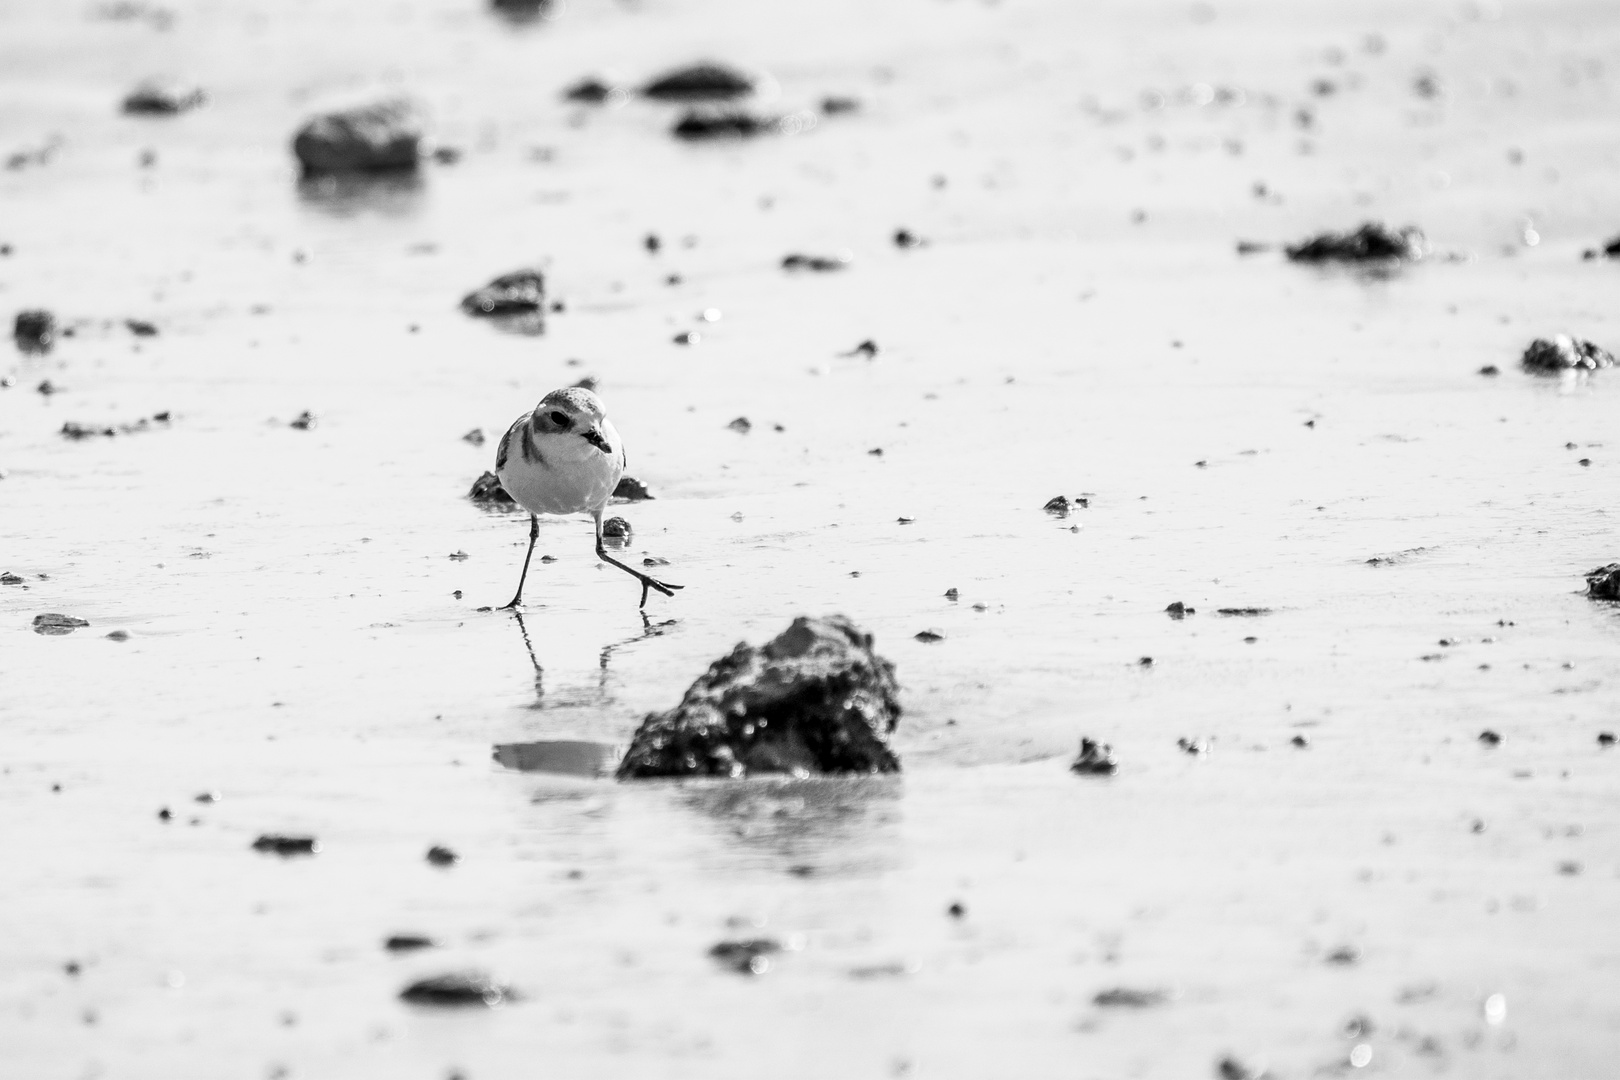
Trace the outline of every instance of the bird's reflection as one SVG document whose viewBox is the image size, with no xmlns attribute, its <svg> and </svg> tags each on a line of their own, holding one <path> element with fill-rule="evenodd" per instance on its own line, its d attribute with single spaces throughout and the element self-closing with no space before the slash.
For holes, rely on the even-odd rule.
<svg viewBox="0 0 1620 1080">
<path fill-rule="evenodd" d="M 639 614 L 643 626 L 640 632 L 622 640 L 605 645 L 600 651 L 598 659 L 598 680 L 594 701 L 589 703 L 604 704 L 611 700 L 608 689 L 611 662 L 617 651 L 627 646 L 664 634 L 679 621 L 674 619 L 653 622 L 642 610 Z M 522 611 L 513 608 L 512 615 L 518 626 L 524 646 L 533 668 L 535 700 L 528 708 L 537 710 L 545 708 L 544 669 L 534 645 Z M 572 705 L 588 703 L 575 700 L 558 703 Z"/>
<path fill-rule="evenodd" d="M 772 861 L 796 876 L 813 876 L 827 872 L 879 871 L 893 868 L 898 863 L 901 783 L 897 776 L 830 776 L 799 779 L 769 777 L 683 784 L 680 800 L 718 825 L 730 844 L 766 853 Z"/>
</svg>

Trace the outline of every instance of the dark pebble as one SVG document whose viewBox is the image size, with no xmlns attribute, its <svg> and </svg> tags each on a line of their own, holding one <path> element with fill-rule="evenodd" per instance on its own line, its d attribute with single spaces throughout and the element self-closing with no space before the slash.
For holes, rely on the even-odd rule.
<svg viewBox="0 0 1620 1080">
<path fill-rule="evenodd" d="M 165 822 L 170 821 L 173 815 L 170 809 L 166 807 L 159 809 L 157 815 L 158 819 Z"/>
<path fill-rule="evenodd" d="M 600 79 L 593 77 L 586 77 L 567 88 L 562 96 L 565 100 L 591 104 L 601 104 L 607 101 L 614 88 Z"/>
<path fill-rule="evenodd" d="M 640 91 L 643 96 L 665 101 L 720 101 L 734 99 L 752 93 L 755 83 L 753 78 L 735 69 L 713 62 L 701 62 L 671 71 L 645 84 Z"/>
<path fill-rule="evenodd" d="M 453 865 L 460 861 L 460 857 L 454 850 L 438 845 L 434 845 L 426 852 L 426 859 L 430 864 L 443 867 Z"/>
<path fill-rule="evenodd" d="M 927 242 L 907 229 L 901 228 L 894 233 L 892 239 L 896 247 L 903 249 L 908 249 L 922 246 Z"/>
<path fill-rule="evenodd" d="M 294 137 L 293 149 L 306 177 L 350 173 L 403 172 L 417 168 L 422 133 L 422 117 L 409 101 L 391 100 L 320 115 L 309 119 Z"/>
<path fill-rule="evenodd" d="M 1615 745 L 1616 741 L 1616 735 L 1612 732 L 1600 732 L 1597 737 L 1597 744 L 1603 747 L 1610 747 Z"/>
<path fill-rule="evenodd" d="M 671 129 L 671 134 L 680 139 L 690 141 L 732 138 L 747 138 L 770 133 L 779 129 L 778 118 L 757 115 L 742 110 L 728 109 L 721 111 L 708 111 L 692 110 L 685 113 Z"/>
<path fill-rule="evenodd" d="M 827 96 L 820 101 L 820 108 L 823 114 L 828 116 L 848 114 L 860 111 L 861 103 L 857 98 L 846 96 Z"/>
<path fill-rule="evenodd" d="M 745 417 L 737 417 L 726 426 L 730 429 L 742 433 L 746 433 L 750 431 L 752 426 L 751 422 Z"/>
<path fill-rule="evenodd" d="M 1217 614 L 1232 617 L 1256 617 L 1271 614 L 1271 609 L 1260 607 L 1233 607 L 1231 608 L 1217 608 Z"/>
<path fill-rule="evenodd" d="M 541 311 L 545 301 L 544 276 L 536 269 L 524 268 L 496 277 L 483 287 L 464 296 L 459 305 L 466 314 L 478 317 L 529 314 Z"/>
<path fill-rule="evenodd" d="M 406 934 L 398 934 L 388 937 L 384 942 L 384 949 L 393 952 L 404 952 L 437 947 L 440 943 L 432 938 L 424 935 Z"/>
<path fill-rule="evenodd" d="M 207 95 L 201 88 L 173 80 L 151 79 L 141 83 L 125 97 L 122 103 L 123 112 L 136 115 L 175 115 L 206 103 Z"/>
<path fill-rule="evenodd" d="M 1493 746 L 1498 745 L 1502 740 L 1502 736 L 1498 733 L 1490 729 L 1486 729 L 1479 734 L 1478 741 L 1486 745 Z"/>
<path fill-rule="evenodd" d="M 1357 963 L 1361 957 L 1361 952 L 1359 948 L 1347 945 L 1336 948 L 1328 953 L 1324 958 L 1327 963 L 1342 966 L 1348 966 Z"/>
<path fill-rule="evenodd" d="M 959 599 L 959 592 L 957 588 L 953 587 L 947 590 L 944 594 L 944 597 L 948 600 L 955 602 Z"/>
<path fill-rule="evenodd" d="M 1183 737 L 1177 740 L 1177 747 L 1189 755 L 1199 756 L 1209 753 L 1211 745 L 1208 739 L 1191 739 Z"/>
<path fill-rule="evenodd" d="M 475 446 L 481 446 L 485 444 L 486 440 L 486 436 L 481 428 L 474 428 L 462 436 L 462 440 L 467 442 Z"/>
<path fill-rule="evenodd" d="M 299 416 L 289 423 L 289 427 L 296 430 L 311 430 L 317 423 L 317 418 L 312 412 L 305 410 Z"/>
<path fill-rule="evenodd" d="M 494 472 L 486 471 L 476 480 L 467 494 L 467 498 L 477 503 L 506 507 L 516 506 L 515 500 L 507 493 Z"/>
<path fill-rule="evenodd" d="M 629 522 L 621 517 L 613 517 L 604 522 L 602 529 L 603 538 L 629 540 L 632 534 L 632 528 Z"/>
<path fill-rule="evenodd" d="M 8 571 L 0 574 L 0 585 L 22 585 L 25 581 L 24 577 Z"/>
<path fill-rule="evenodd" d="M 31 309 L 18 312 L 14 320 L 13 337 L 18 348 L 25 353 L 36 353 L 50 351 L 56 336 L 56 322 L 51 312 L 41 309 Z"/>
<path fill-rule="evenodd" d="M 953 902 L 946 908 L 947 913 L 951 918 L 958 919 L 965 917 L 966 913 L 965 905 L 960 902 Z"/>
<path fill-rule="evenodd" d="M 251 845 L 254 850 L 262 852 L 272 853 L 282 856 L 309 855 L 318 854 L 322 847 L 316 838 L 304 836 L 291 836 L 279 834 L 266 834 L 258 837 Z"/>
<path fill-rule="evenodd" d="M 1588 590 L 1587 595 L 1592 599 L 1620 601 L 1620 561 L 1595 568 L 1584 574 Z"/>
<path fill-rule="evenodd" d="M 749 939 L 751 940 L 723 941 L 713 946 L 708 954 L 719 963 L 741 974 L 759 975 L 769 970 L 770 964 L 769 957 L 780 952 L 782 948 L 780 943 L 771 939 Z"/>
<path fill-rule="evenodd" d="M 923 630 L 914 635 L 915 640 L 925 643 L 932 643 L 944 640 L 944 635 L 932 630 Z"/>
<path fill-rule="evenodd" d="M 57 613 L 45 613 L 35 617 L 32 622 L 33 629 L 38 634 L 50 636 L 59 636 L 72 633 L 74 630 L 91 625 L 87 620 Z"/>
<path fill-rule="evenodd" d="M 1495 365 L 1485 365 L 1478 370 L 1478 374 L 1482 376 L 1494 377 L 1500 374 L 1500 369 Z"/>
<path fill-rule="evenodd" d="M 413 1004 L 444 1007 L 477 1006 L 493 1007 L 515 999 L 512 989 L 481 972 L 467 971 L 442 974 L 413 982 L 400 992 L 399 998 Z"/>
<path fill-rule="evenodd" d="M 692 331 L 684 331 L 673 336 L 672 341 L 677 344 L 684 345 L 691 345 L 698 344 L 701 340 L 701 336 L 698 332 Z"/>
<path fill-rule="evenodd" d="M 1079 756 L 1070 766 L 1070 771 L 1084 775 L 1112 775 L 1117 769 L 1117 762 L 1109 745 L 1100 743 L 1088 738 L 1082 738 Z"/>
<path fill-rule="evenodd" d="M 612 493 L 612 497 L 628 501 L 640 501 L 653 500 L 655 497 L 643 482 L 633 477 L 623 476 Z"/>
<path fill-rule="evenodd" d="M 154 323 L 139 319 L 125 318 L 125 326 L 134 336 L 146 337 L 155 336 L 159 333 L 158 328 Z"/>
<path fill-rule="evenodd" d="M 1310 743 L 1308 736 L 1301 734 L 1296 734 L 1290 740 L 1291 745 L 1298 748 L 1305 748 L 1309 747 Z"/>
<path fill-rule="evenodd" d="M 1169 996 L 1165 991 L 1154 989 L 1149 990 L 1119 987 L 1101 991 L 1093 997 L 1093 1005 L 1105 1008 L 1148 1008 L 1164 1004 L 1169 1000 Z"/>
<path fill-rule="evenodd" d="M 1196 609 L 1186 606 L 1182 601 L 1176 601 L 1169 604 L 1164 610 L 1172 619 L 1178 621 L 1189 615 L 1196 613 Z"/>
<path fill-rule="evenodd" d="M 1066 496 L 1058 495 L 1046 502 L 1043 507 L 1044 511 L 1058 518 L 1066 518 L 1071 510 L 1071 504 Z"/>
<path fill-rule="evenodd" d="M 801 253 L 793 253 L 784 257 L 781 262 L 783 270 L 796 271 L 831 272 L 844 270 L 849 266 L 849 260 L 845 258 L 809 255 Z"/>
<path fill-rule="evenodd" d="M 873 339 L 866 339 L 859 343 L 850 350 L 842 355 L 853 357 L 858 356 L 870 360 L 876 357 L 881 349 Z"/>
</svg>

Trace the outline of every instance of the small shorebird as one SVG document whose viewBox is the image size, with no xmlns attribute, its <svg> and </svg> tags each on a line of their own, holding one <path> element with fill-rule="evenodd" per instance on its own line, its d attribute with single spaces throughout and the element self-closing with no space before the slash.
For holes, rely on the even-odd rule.
<svg viewBox="0 0 1620 1080">
<path fill-rule="evenodd" d="M 669 596 L 682 586 L 665 583 L 631 568 L 608 555 L 603 546 L 603 512 L 624 471 L 626 460 L 622 442 L 598 397 L 589 390 L 577 387 L 553 390 L 532 411 L 516 420 L 498 445 L 495 471 L 504 489 L 531 515 L 529 546 L 516 594 L 504 609 L 516 609 L 521 603 L 522 593 L 538 533 L 538 514 L 590 513 L 595 521 L 596 557 L 636 577 L 642 586 L 641 604 L 644 608 L 650 588 Z"/>
</svg>

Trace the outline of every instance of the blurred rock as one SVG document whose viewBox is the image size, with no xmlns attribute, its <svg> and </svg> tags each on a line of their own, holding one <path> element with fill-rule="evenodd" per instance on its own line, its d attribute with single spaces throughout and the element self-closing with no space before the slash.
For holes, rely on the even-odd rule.
<svg viewBox="0 0 1620 1080">
<path fill-rule="evenodd" d="M 633 530 L 629 522 L 621 517 L 611 517 L 604 522 L 602 528 L 602 536 L 606 539 L 628 542 L 631 537 Z"/>
<path fill-rule="evenodd" d="M 57 613 L 45 613 L 35 617 L 32 622 L 33 629 L 37 634 L 49 636 L 61 636 L 90 625 L 87 620 Z"/>
<path fill-rule="evenodd" d="M 123 100 L 122 109 L 126 114 L 147 115 L 174 115 L 202 105 L 207 101 L 207 94 L 198 86 L 175 79 L 155 78 L 142 81 Z"/>
<path fill-rule="evenodd" d="M 423 131 L 422 119 L 414 104 L 401 98 L 319 115 L 307 121 L 294 138 L 293 149 L 306 175 L 383 172 L 412 170 L 417 167 Z"/>
<path fill-rule="evenodd" d="M 1571 370 L 1594 370 L 1615 365 L 1615 357 L 1606 350 L 1589 341 L 1564 334 L 1556 334 L 1553 339 L 1536 339 L 1526 349 L 1521 359 L 1522 366 L 1531 372 L 1556 373 Z"/>
<path fill-rule="evenodd" d="M 1113 755 L 1109 745 L 1100 743 L 1088 738 L 1082 738 L 1079 756 L 1070 766 L 1070 771 L 1083 775 L 1112 775 L 1117 769 L 1117 762 Z"/>
<path fill-rule="evenodd" d="M 1360 262 L 1421 259 L 1429 247 L 1422 232 L 1411 225 L 1395 230 L 1381 224 L 1369 222 L 1350 233 L 1324 233 L 1296 245 L 1285 248 L 1289 260 L 1309 263 L 1335 261 Z"/>
<path fill-rule="evenodd" d="M 613 498 L 629 501 L 640 501 L 651 500 L 655 498 L 646 485 L 637 479 L 629 476 L 623 476 L 619 482 L 612 494 Z"/>
<path fill-rule="evenodd" d="M 782 951 L 782 945 L 778 941 L 763 938 L 738 941 L 723 941 L 709 949 L 709 955 L 719 963 L 741 974 L 755 975 L 764 974 L 770 967 L 770 957 Z"/>
<path fill-rule="evenodd" d="M 318 853 L 321 849 L 319 841 L 313 837 L 276 834 L 265 834 L 258 837 L 252 844 L 252 848 L 257 851 L 276 854 L 284 857 L 296 855 L 312 855 Z"/>
<path fill-rule="evenodd" d="M 753 78 L 735 69 L 713 62 L 702 62 L 671 71 L 643 86 L 640 91 L 643 96 L 665 101 L 720 101 L 731 100 L 752 93 L 756 84 Z"/>
<path fill-rule="evenodd" d="M 597 77 L 586 77 L 567 88 L 562 95 L 565 100 L 589 104 L 604 104 L 616 89 Z"/>
<path fill-rule="evenodd" d="M 545 300 L 544 277 L 540 271 L 526 268 L 499 276 L 483 287 L 465 296 L 460 305 L 463 311 L 472 316 L 493 316 L 535 313 L 542 310 Z"/>
<path fill-rule="evenodd" d="M 801 253 L 792 253 L 782 259 L 781 265 L 784 270 L 795 271 L 831 272 L 846 269 L 850 262 L 849 258 L 841 256 L 814 256 Z"/>
<path fill-rule="evenodd" d="M 693 110 L 686 112 L 672 128 L 671 133 L 678 138 L 691 141 L 725 138 L 745 138 L 773 132 L 779 127 L 779 118 L 757 115 L 741 110 L 729 109 L 721 111 L 705 111 Z"/>
<path fill-rule="evenodd" d="M 56 335 L 56 323 L 52 313 L 43 309 L 31 309 L 18 312 L 14 321 L 13 337 L 18 348 L 25 353 L 37 353 L 49 351 L 54 343 Z"/>
<path fill-rule="evenodd" d="M 620 779 L 698 775 L 737 777 L 758 773 L 879 773 L 900 771 L 900 763 L 885 742 L 902 714 L 892 665 L 872 651 L 872 638 L 844 617 L 800 618 L 763 648 L 741 643 L 694 682 L 675 709 L 645 718 L 617 772 Z"/>
</svg>

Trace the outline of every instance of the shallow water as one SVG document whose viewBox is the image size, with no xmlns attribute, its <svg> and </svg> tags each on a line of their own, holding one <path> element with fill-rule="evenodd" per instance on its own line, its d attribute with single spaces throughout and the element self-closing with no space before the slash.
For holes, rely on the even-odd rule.
<svg viewBox="0 0 1620 1080">
<path fill-rule="evenodd" d="M 726 0 L 571 4 L 558 19 L 514 26 L 472 4 L 172 5 L 172 28 L 22 0 L 0 10 L 0 152 L 62 141 L 50 163 L 0 172 L 0 313 L 46 305 L 77 330 L 49 354 L 0 360 L 0 562 L 26 584 L 0 587 L 0 843 L 11 856 L 0 905 L 15 932 L 0 953 L 0 1074 L 52 1077 L 575 1075 L 1212 1076 L 1224 1054 L 1279 1075 L 1606 1076 L 1620 1039 L 1612 923 L 1620 882 L 1620 754 L 1595 740 L 1614 728 L 1620 610 L 1582 597 L 1582 571 L 1620 557 L 1614 528 L 1616 371 L 1560 382 L 1516 370 L 1527 341 L 1565 329 L 1615 348 L 1615 265 L 1578 256 L 1615 232 L 1617 21 L 1599 5 L 832 3 L 791 10 Z M 835 611 L 873 632 L 904 683 L 900 778 L 634 785 L 503 764 L 498 748 L 546 742 L 618 744 L 733 644 Z M 590 374 L 656 500 L 618 508 L 682 594 L 635 612 L 636 584 L 593 559 L 588 521 L 544 521 L 523 625 L 503 611 L 526 544 L 526 521 L 463 500 L 512 416 Z M 667 137 L 668 106 L 563 106 L 558 90 L 598 71 L 632 82 L 702 55 L 761 67 L 781 111 L 852 93 L 865 107 L 797 136 L 693 147 Z M 404 184 L 298 184 L 286 143 L 309 110 L 382 88 L 418 94 L 462 159 Z M 1426 228 L 1436 257 L 1386 276 L 1235 254 L 1235 240 L 1287 241 L 1372 217 Z M 503 333 L 456 310 L 462 293 L 534 262 L 568 304 L 536 334 Z M 395 998 L 411 979 L 471 965 L 502 975 L 522 998 L 495 1011 L 421 1011 Z M 169 121 L 118 116 L 115 103 L 137 78 L 167 70 L 195 75 L 211 103 Z M 715 943 L 763 938 L 785 945 L 750 977 L 710 958 Z M 1112 743 L 1122 769 L 1104 781 L 1066 771 L 1082 734 Z M 109 439 L 63 440 L 62 423 L 126 424 L 168 409 L 172 424 Z M 249 849 L 262 832 L 316 835 L 320 854 L 284 860 Z M 847 271 L 789 275 L 780 258 L 849 249 Z M 1164 991 L 1147 1009 L 1096 1006 L 1100 991 Z M 46 611 L 90 620 L 66 637 L 32 632 Z M 385 937 L 429 933 L 442 948 L 390 956 Z M 1059 521 L 1042 504 L 1085 493 L 1090 505 Z M 443 869 L 422 858 L 433 843 L 463 856 Z M 930 243 L 896 250 L 899 226 Z"/>
</svg>

